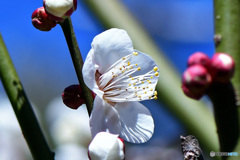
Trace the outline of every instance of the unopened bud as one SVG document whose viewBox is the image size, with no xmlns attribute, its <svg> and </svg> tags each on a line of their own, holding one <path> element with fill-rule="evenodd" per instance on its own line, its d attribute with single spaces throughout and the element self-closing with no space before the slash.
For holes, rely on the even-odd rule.
<svg viewBox="0 0 240 160">
<path fill-rule="evenodd" d="M 34 27 L 42 31 L 49 31 L 57 25 L 55 24 L 57 24 L 55 20 L 51 19 L 46 12 L 44 8 L 45 7 L 41 7 L 37 9 L 32 13 L 32 23 Z"/>
<path fill-rule="evenodd" d="M 184 93 L 188 96 L 195 99 L 199 99 L 205 92 L 207 88 L 208 88 L 212 81 L 211 75 L 208 72 L 206 68 L 201 65 L 197 64 L 192 66 L 191 66 L 183 73 L 182 80 L 182 88 Z"/>
<path fill-rule="evenodd" d="M 70 108 L 74 109 L 78 109 L 78 107 L 85 103 L 85 99 L 84 99 L 82 90 L 80 86 L 81 85 L 71 85 L 64 89 L 64 92 L 62 94 L 62 99 L 64 104 Z"/>
<path fill-rule="evenodd" d="M 232 78 L 234 74 L 235 64 L 233 58 L 229 55 L 225 53 L 215 53 L 211 61 L 210 70 L 211 76 L 212 74 L 213 81 L 223 83 L 227 83 Z"/>
<path fill-rule="evenodd" d="M 204 53 L 200 52 L 196 52 L 192 54 L 189 58 L 187 64 L 188 67 L 196 64 L 199 64 L 207 68 L 209 67 L 211 59 L 210 61 L 210 58 Z"/>
<path fill-rule="evenodd" d="M 123 160 L 124 158 L 124 141 L 117 136 L 119 135 L 115 135 L 107 132 L 99 132 L 94 138 L 90 144 L 88 150 L 89 159 L 92 160 Z"/>
<path fill-rule="evenodd" d="M 50 17 L 57 21 L 61 22 L 65 20 L 64 19 L 70 16 L 76 10 L 77 6 L 77 0 L 44 0 L 43 2 L 43 6 L 44 6 L 46 11 Z"/>
<path fill-rule="evenodd" d="M 186 85 L 181 84 L 183 85 L 181 87 L 185 95 L 191 98 L 198 100 L 206 93 L 204 92 L 191 92 L 193 91 L 189 90 L 190 89 L 185 86 Z"/>
</svg>

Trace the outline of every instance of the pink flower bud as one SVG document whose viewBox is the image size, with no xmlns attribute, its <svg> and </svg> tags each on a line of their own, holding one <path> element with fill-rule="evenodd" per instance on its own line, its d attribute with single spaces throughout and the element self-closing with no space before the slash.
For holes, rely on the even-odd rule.
<svg viewBox="0 0 240 160">
<path fill-rule="evenodd" d="M 196 92 L 196 93 L 189 90 L 190 89 L 185 86 L 185 85 L 181 84 L 183 85 L 181 86 L 183 91 L 185 95 L 191 98 L 198 100 L 204 95 L 204 92 Z"/>
<path fill-rule="evenodd" d="M 32 23 L 34 27 L 42 31 L 49 31 L 57 25 L 56 21 L 55 21 L 49 17 L 45 11 L 44 7 L 41 7 L 37 9 L 32 13 Z"/>
<path fill-rule="evenodd" d="M 43 6 L 44 6 L 47 13 L 52 19 L 57 20 L 55 21 L 63 22 L 65 18 L 70 17 L 73 12 L 77 9 L 77 0 L 44 0 L 43 2 Z"/>
<path fill-rule="evenodd" d="M 64 92 L 62 94 L 62 99 L 64 104 L 70 108 L 74 109 L 78 109 L 78 107 L 85 103 L 85 99 L 84 99 L 82 90 L 80 86 L 81 85 L 71 85 L 64 89 Z"/>
<path fill-rule="evenodd" d="M 197 64 L 192 66 L 191 66 L 183 73 L 182 80 L 182 88 L 184 93 L 188 96 L 195 99 L 200 99 L 205 92 L 207 88 L 208 88 L 212 81 L 211 75 L 208 72 L 206 68 L 201 65 Z"/>
<path fill-rule="evenodd" d="M 92 160 L 123 160 L 125 155 L 124 152 L 124 141 L 118 137 L 118 135 L 113 134 L 106 132 L 99 132 L 94 138 L 90 144 L 88 150 L 89 159 Z"/>
<path fill-rule="evenodd" d="M 207 68 L 209 67 L 211 59 L 210 61 L 210 58 L 204 53 L 200 52 L 196 52 L 189 57 L 187 65 L 188 67 L 196 64 L 199 64 Z"/>
<path fill-rule="evenodd" d="M 227 83 L 232 78 L 234 74 L 235 64 L 233 58 L 229 55 L 225 53 L 215 53 L 211 61 L 210 70 L 211 76 L 212 74 L 213 81 L 223 83 Z"/>
</svg>

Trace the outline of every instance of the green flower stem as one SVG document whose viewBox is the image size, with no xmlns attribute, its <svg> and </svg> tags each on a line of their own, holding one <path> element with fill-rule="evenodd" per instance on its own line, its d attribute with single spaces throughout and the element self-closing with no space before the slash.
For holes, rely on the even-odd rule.
<svg viewBox="0 0 240 160">
<path fill-rule="evenodd" d="M 191 134 L 195 135 L 207 151 L 218 151 L 218 142 L 214 120 L 213 116 L 209 110 L 203 104 L 198 101 L 191 100 L 184 95 L 181 89 L 181 81 L 180 77 L 166 58 L 156 46 L 149 36 L 120 2 L 115 0 L 83 0 L 86 4 L 92 11 L 101 21 L 106 28 L 110 28 L 115 27 L 125 29 L 128 33 L 133 41 L 134 47 L 135 48 L 150 55 L 156 62 L 159 66 L 160 74 L 159 80 L 157 85 L 158 97 L 165 105 L 169 109 L 181 120 Z"/>
<path fill-rule="evenodd" d="M 223 152 L 232 152 L 235 147 L 236 146 L 239 135 L 239 130 L 238 115 L 234 89 L 232 83 L 228 82 L 230 83 L 225 84 L 219 83 L 213 83 L 209 89 L 208 91 L 208 95 L 211 100 L 213 104 L 215 119 L 217 127 L 217 132 L 219 137 L 220 147 L 220 151 Z"/>
<path fill-rule="evenodd" d="M 90 116 L 92 110 L 93 104 L 93 98 L 91 92 L 85 84 L 83 80 L 82 69 L 83 64 L 83 60 L 81 54 L 76 38 L 72 25 L 71 19 L 70 18 L 66 18 L 64 22 L 60 23 L 61 26 L 65 36 L 71 56 L 74 66 L 79 82 L 83 91 L 85 100 L 86 100 L 86 104 L 89 116 Z"/>
<path fill-rule="evenodd" d="M 49 148 L 42 132 L 40 128 L 39 124 L 28 99 L 25 93 L 22 85 L 17 74 L 9 55 L 7 49 L 1 36 L 0 34 L 0 77 L 3 85 L 11 103 L 18 121 L 20 125 L 22 132 L 25 138 L 34 159 L 37 160 L 54 160 L 54 154 Z"/>
<path fill-rule="evenodd" d="M 224 52 L 229 54 L 234 58 L 236 66 L 234 67 L 236 68 L 234 77 L 232 82 L 237 96 L 240 94 L 240 44 L 239 46 L 240 40 L 240 19 L 239 21 L 240 15 L 240 1 L 238 0 L 230 0 L 232 1 L 224 0 L 214 0 L 215 22 L 215 37 L 216 52 Z M 238 138 L 238 142 L 236 148 L 235 146 L 235 151 L 239 153 L 240 149 L 240 138 Z M 240 110 L 238 107 L 238 114 L 238 118 L 240 115 Z M 225 117 L 225 119 L 230 118 L 231 120 L 230 114 L 229 116 Z M 234 155 L 233 157 L 229 157 L 229 159 L 235 159 Z M 237 123 L 235 119 L 235 121 L 231 123 Z M 234 98 L 239 99 L 239 96 Z M 235 106 L 231 106 L 232 109 Z M 230 105 L 232 104 L 227 104 Z M 228 107 L 230 106 L 225 106 Z M 239 117 L 238 120 L 239 122 Z"/>
</svg>

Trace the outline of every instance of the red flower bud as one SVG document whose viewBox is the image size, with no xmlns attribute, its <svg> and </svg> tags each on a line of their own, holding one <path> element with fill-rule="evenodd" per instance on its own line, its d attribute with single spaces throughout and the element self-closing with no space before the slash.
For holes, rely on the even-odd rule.
<svg viewBox="0 0 240 160">
<path fill-rule="evenodd" d="M 215 53 L 211 61 L 210 68 L 210 72 L 213 79 L 213 81 L 223 83 L 227 83 L 233 77 L 234 73 L 235 64 L 233 58 L 229 55 L 225 53 Z"/>
<path fill-rule="evenodd" d="M 187 65 L 188 67 L 196 64 L 199 64 L 207 68 L 209 67 L 211 59 L 210 61 L 210 58 L 204 53 L 200 52 L 196 52 L 190 56 L 188 60 Z"/>
<path fill-rule="evenodd" d="M 184 93 L 188 96 L 195 99 L 200 99 L 205 92 L 207 88 L 208 88 L 212 81 L 211 75 L 208 72 L 206 68 L 201 65 L 197 64 L 192 66 L 191 66 L 183 73 L 182 80 L 182 88 Z"/>
<path fill-rule="evenodd" d="M 42 31 L 49 31 L 56 26 L 57 22 L 52 19 L 48 16 L 44 8 L 45 7 L 41 7 L 37 9 L 32 13 L 32 23 L 34 27 Z"/>
<path fill-rule="evenodd" d="M 74 109 L 78 109 L 78 107 L 85 103 L 85 99 L 84 99 L 82 90 L 80 86 L 81 85 L 71 85 L 64 89 L 64 92 L 62 94 L 62 99 L 64 104 L 70 108 Z"/>
<path fill-rule="evenodd" d="M 191 98 L 198 100 L 204 95 L 204 92 L 200 92 L 196 93 L 191 91 L 192 90 L 188 90 L 190 89 L 185 86 L 186 85 L 181 84 L 183 85 L 181 87 L 185 95 Z"/>
</svg>

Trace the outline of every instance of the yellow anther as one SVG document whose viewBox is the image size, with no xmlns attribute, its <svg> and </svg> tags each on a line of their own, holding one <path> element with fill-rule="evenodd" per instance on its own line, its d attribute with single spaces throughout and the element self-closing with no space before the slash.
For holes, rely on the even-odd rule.
<svg viewBox="0 0 240 160">
<path fill-rule="evenodd" d="M 121 72 L 124 73 L 124 71 Z"/>
<path fill-rule="evenodd" d="M 157 96 L 152 97 L 156 100 L 157 98 Z"/>
<path fill-rule="evenodd" d="M 138 71 L 141 70 L 141 67 L 138 67 L 137 69 Z"/>
<path fill-rule="evenodd" d="M 142 85 L 144 82 L 145 81 L 141 81 Z"/>
<path fill-rule="evenodd" d="M 147 94 L 147 92 L 143 92 L 146 94 Z"/>
<path fill-rule="evenodd" d="M 135 51 L 134 50 L 133 55 L 137 56 L 138 54 L 139 53 Z"/>
<path fill-rule="evenodd" d="M 135 66 L 138 66 L 138 64 L 135 64 Z"/>
<path fill-rule="evenodd" d="M 153 91 L 152 87 L 150 90 L 151 91 Z"/>
<path fill-rule="evenodd" d="M 149 77 L 152 79 L 153 77 L 154 76 Z"/>
<path fill-rule="evenodd" d="M 127 68 L 127 71 L 129 71 L 129 68 Z"/>
<path fill-rule="evenodd" d="M 132 69 L 133 69 L 133 66 L 129 67 Z"/>
<path fill-rule="evenodd" d="M 130 65 L 130 61 L 128 61 L 127 63 L 128 67 Z"/>
<path fill-rule="evenodd" d="M 149 97 L 150 100 L 152 97 Z"/>
<path fill-rule="evenodd" d="M 137 87 L 134 88 L 137 89 Z"/>
<path fill-rule="evenodd" d="M 155 76 L 158 76 L 160 74 L 157 72 L 155 72 Z"/>
<path fill-rule="evenodd" d="M 154 91 L 154 95 L 157 96 L 157 91 Z"/>
<path fill-rule="evenodd" d="M 150 84 L 153 82 L 149 81 L 147 82 Z"/>
<path fill-rule="evenodd" d="M 122 70 L 122 67 L 118 68 L 121 70 Z"/>
<path fill-rule="evenodd" d="M 113 74 L 112 78 L 116 77 L 114 76 Z"/>
<path fill-rule="evenodd" d="M 136 83 L 133 83 L 133 85 L 136 85 Z"/>
<path fill-rule="evenodd" d="M 130 86 L 131 86 L 130 82 L 129 85 Z"/>
<path fill-rule="evenodd" d="M 125 60 L 127 58 L 124 57 L 121 59 Z"/>
<path fill-rule="evenodd" d="M 141 95 L 137 96 L 140 98 L 141 98 Z"/>
<path fill-rule="evenodd" d="M 130 78 L 133 76 L 129 75 L 129 79 Z"/>
<path fill-rule="evenodd" d="M 155 71 L 159 70 L 158 69 L 158 67 L 156 66 L 152 69 Z"/>
<path fill-rule="evenodd" d="M 131 80 L 134 80 L 134 78 L 131 78 Z"/>
</svg>

